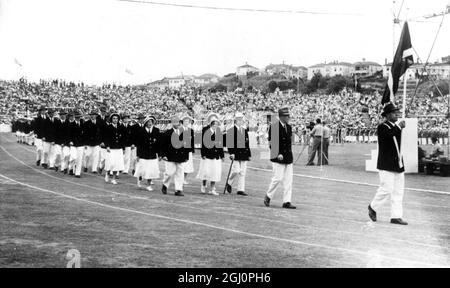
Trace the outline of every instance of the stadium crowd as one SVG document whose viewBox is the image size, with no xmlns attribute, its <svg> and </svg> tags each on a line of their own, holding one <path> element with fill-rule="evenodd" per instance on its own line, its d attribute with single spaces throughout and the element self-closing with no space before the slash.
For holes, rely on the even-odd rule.
<svg viewBox="0 0 450 288">
<path fill-rule="evenodd" d="M 168 119 L 175 114 L 188 113 L 197 120 L 204 119 L 210 111 L 218 113 L 227 122 L 236 111 L 245 112 L 250 128 L 262 135 L 267 131 L 267 115 L 283 107 L 291 107 L 292 121 L 295 133 L 301 142 L 307 133 L 309 123 L 318 118 L 324 119 L 333 132 L 334 142 L 341 142 L 349 135 L 359 142 L 368 142 L 374 134 L 380 119 L 381 107 L 379 103 L 381 96 L 376 92 L 370 95 L 365 95 L 346 90 L 336 95 L 313 94 L 309 95 L 300 95 L 293 93 L 263 93 L 256 91 L 247 93 L 239 92 L 212 92 L 196 87 L 184 87 L 180 89 L 162 89 L 143 86 L 121 86 L 113 84 L 107 84 L 100 86 L 89 86 L 82 83 L 76 83 L 59 80 L 43 81 L 36 83 L 28 82 L 25 78 L 18 81 L 0 81 L 0 107 L 1 123 L 8 124 L 21 117 L 33 116 L 38 106 L 44 104 L 50 107 L 73 109 L 78 109 L 85 112 L 105 106 L 108 110 L 130 113 L 133 117 L 140 113 L 150 113 L 159 119 Z M 442 115 L 447 113 L 447 100 L 440 97 L 429 97 L 425 98 L 417 98 L 409 109 L 413 115 Z M 420 118 L 419 125 L 419 135 L 434 135 L 438 137 L 446 137 L 448 130 L 448 123 L 444 117 Z M 199 130 L 203 125 L 194 125 L 194 129 Z"/>
</svg>

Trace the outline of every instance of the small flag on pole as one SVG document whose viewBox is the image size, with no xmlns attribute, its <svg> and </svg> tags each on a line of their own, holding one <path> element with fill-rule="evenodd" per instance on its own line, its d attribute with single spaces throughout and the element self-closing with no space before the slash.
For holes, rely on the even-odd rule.
<svg viewBox="0 0 450 288">
<path fill-rule="evenodd" d="M 131 70 L 127 69 L 126 68 L 125 72 L 130 75 L 134 75 L 134 74 Z"/>
<path fill-rule="evenodd" d="M 14 60 L 15 64 L 21 67 L 22 67 L 22 64 L 15 58 Z"/>
<path fill-rule="evenodd" d="M 398 91 L 400 78 L 404 75 L 408 68 L 414 63 L 413 52 L 410 35 L 408 23 L 405 22 L 399 43 L 389 75 L 388 83 L 386 85 L 382 100 L 382 105 L 389 103 L 394 103 L 394 99 L 395 95 Z"/>
</svg>

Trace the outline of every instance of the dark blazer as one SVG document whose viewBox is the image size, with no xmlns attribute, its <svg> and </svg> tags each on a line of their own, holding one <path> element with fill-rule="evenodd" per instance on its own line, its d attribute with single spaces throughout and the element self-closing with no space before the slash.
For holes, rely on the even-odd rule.
<svg viewBox="0 0 450 288">
<path fill-rule="evenodd" d="M 89 120 L 85 122 L 84 123 L 82 127 L 83 133 L 83 137 L 84 145 L 89 146 L 99 146 L 102 142 L 102 135 L 101 126 L 102 124 L 96 121 L 95 125 L 91 120 Z"/>
<path fill-rule="evenodd" d="M 195 148 L 194 133 L 193 129 L 190 128 L 186 129 L 183 126 L 184 142 L 185 147 L 189 152 L 194 153 L 195 153 Z"/>
<path fill-rule="evenodd" d="M 378 145 L 379 149 L 378 158 L 377 169 L 380 170 L 401 173 L 405 171 L 403 162 L 402 158 L 402 168 L 400 168 L 399 157 L 395 143 L 394 138 L 397 140 L 399 152 L 401 148 L 401 136 L 402 130 L 398 126 L 386 121 L 378 126 L 377 130 L 378 134 Z"/>
<path fill-rule="evenodd" d="M 133 140 L 134 134 L 133 136 L 134 130 L 130 124 L 126 124 L 128 125 L 126 127 L 123 123 L 122 125 L 124 130 L 124 134 L 123 143 L 124 147 L 131 147 L 134 141 Z"/>
<path fill-rule="evenodd" d="M 42 139 L 44 134 L 44 124 L 45 120 L 43 117 L 39 116 L 35 117 L 37 118 L 34 118 L 32 125 L 34 133 L 35 134 L 37 139 Z"/>
<path fill-rule="evenodd" d="M 107 121 L 107 116 L 105 116 L 105 119 L 102 119 L 100 115 L 98 115 L 96 121 L 97 125 L 99 126 L 100 132 L 101 143 L 100 144 L 102 143 L 107 144 L 105 143 L 106 139 L 106 135 L 107 129 L 109 125 Z"/>
<path fill-rule="evenodd" d="M 205 157 L 207 159 L 220 159 L 224 158 L 223 141 L 224 136 L 223 135 L 220 131 L 220 129 L 217 129 L 215 133 L 213 135 L 209 126 L 207 126 L 203 128 L 202 135 L 202 139 L 201 158 Z M 210 141 L 214 143 L 208 143 L 205 141 Z"/>
<path fill-rule="evenodd" d="M 56 137 L 55 130 L 55 123 L 58 119 L 57 118 L 53 118 L 52 121 L 50 118 L 46 118 L 44 122 L 44 129 L 43 136 L 44 136 L 46 140 L 44 141 L 51 143 L 51 142 L 55 142 Z"/>
<path fill-rule="evenodd" d="M 84 146 L 83 137 L 83 130 L 82 132 L 83 120 L 82 122 L 81 120 L 79 125 L 74 121 L 72 122 L 68 122 L 67 142 L 69 143 L 72 142 L 74 147 L 79 147 Z"/>
<path fill-rule="evenodd" d="M 136 145 L 138 144 L 140 137 L 141 129 L 145 128 L 144 127 L 143 125 L 142 128 L 138 122 L 130 127 L 131 131 L 131 138 L 130 140 L 132 145 L 138 146 Z"/>
<path fill-rule="evenodd" d="M 174 128 L 163 132 L 162 139 L 160 149 L 160 157 L 167 157 L 168 161 L 176 163 L 182 163 L 186 162 L 189 158 L 189 149 L 184 148 L 183 141 L 183 132 L 178 136 L 172 134 L 175 134 Z M 178 144 L 176 143 L 172 143 L 172 137 L 178 137 L 178 141 L 179 147 L 174 147 L 174 144 Z"/>
<path fill-rule="evenodd" d="M 106 148 L 115 149 L 122 149 L 126 146 L 124 146 L 125 129 L 121 124 L 117 124 L 117 127 L 115 127 L 111 124 L 107 126 L 105 136 L 104 135 L 105 140 L 105 144 Z"/>
<path fill-rule="evenodd" d="M 269 136 L 268 138 L 270 146 L 271 154 L 271 162 L 282 164 L 293 164 L 292 141 L 292 125 L 286 124 L 287 129 L 283 128 L 282 123 L 278 121 L 271 125 L 269 129 Z M 283 157 L 283 161 L 279 161 L 277 158 L 280 153 Z M 278 135 L 277 139 L 273 139 L 273 137 L 277 137 L 276 132 L 278 129 Z M 274 135 L 271 134 L 274 133 Z"/>
<path fill-rule="evenodd" d="M 138 141 L 136 146 L 137 148 L 137 157 L 148 160 L 153 159 L 157 159 L 160 152 L 160 146 L 161 136 L 160 131 L 157 127 L 153 127 L 151 133 L 148 133 L 146 129 L 138 127 L 140 128 Z"/>
<path fill-rule="evenodd" d="M 251 156 L 251 152 L 250 148 L 249 141 L 248 129 L 243 129 L 243 133 L 239 132 L 237 127 L 234 126 L 226 131 L 226 146 L 230 155 L 232 154 L 235 155 L 235 161 L 249 161 Z"/>
<path fill-rule="evenodd" d="M 54 142 L 59 145 L 66 145 L 67 131 L 67 120 L 64 121 L 64 122 L 59 119 L 56 119 L 54 123 L 54 126 L 55 138 Z"/>
</svg>

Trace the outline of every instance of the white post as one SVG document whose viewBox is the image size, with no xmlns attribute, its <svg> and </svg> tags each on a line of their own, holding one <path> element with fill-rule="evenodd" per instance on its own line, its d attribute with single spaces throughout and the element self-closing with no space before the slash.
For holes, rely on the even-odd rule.
<svg viewBox="0 0 450 288">
<path fill-rule="evenodd" d="M 404 84 L 403 91 L 403 99 L 402 114 L 402 118 L 405 119 L 406 115 L 406 106 L 407 88 L 407 73 L 405 72 L 403 79 Z"/>
</svg>

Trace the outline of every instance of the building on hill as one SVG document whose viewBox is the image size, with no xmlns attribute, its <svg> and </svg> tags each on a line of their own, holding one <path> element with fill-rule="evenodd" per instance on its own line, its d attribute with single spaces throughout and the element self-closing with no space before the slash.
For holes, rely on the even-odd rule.
<svg viewBox="0 0 450 288">
<path fill-rule="evenodd" d="M 424 65 L 416 63 L 411 66 L 406 72 L 406 76 L 408 80 L 416 80 L 420 78 L 423 73 L 423 77 L 431 77 L 436 80 L 443 79 L 450 79 L 450 63 L 441 62 L 443 63 L 435 63 L 427 65 L 426 71 L 424 73 Z M 388 79 L 392 63 L 383 66 L 383 76 Z"/>
<path fill-rule="evenodd" d="M 203 74 L 193 79 L 194 84 L 202 86 L 205 85 L 218 83 L 220 77 L 214 74 Z"/>
<path fill-rule="evenodd" d="M 383 67 L 379 64 L 375 62 L 365 61 L 365 59 L 364 58 L 362 62 L 357 62 L 353 64 L 354 68 L 354 75 L 356 75 L 360 77 L 365 77 L 372 76 L 381 71 L 383 71 Z"/>
<path fill-rule="evenodd" d="M 255 73 L 259 74 L 259 69 L 255 67 L 250 65 L 246 62 L 246 64 L 241 66 L 237 67 L 236 74 L 238 76 L 247 76 L 248 73 Z"/>
<path fill-rule="evenodd" d="M 286 78 L 290 78 L 294 77 L 299 78 L 306 78 L 308 69 L 307 68 L 302 66 L 298 66 L 288 65 L 283 62 L 283 64 L 272 64 L 268 65 L 265 69 L 265 73 L 268 75 L 272 76 L 277 75 L 285 76 Z"/>
<path fill-rule="evenodd" d="M 450 63 L 450 55 L 448 56 L 442 58 L 442 63 Z"/>
<path fill-rule="evenodd" d="M 308 79 L 312 79 L 315 74 L 319 73 L 323 76 L 327 76 L 332 77 L 340 75 L 341 76 L 352 76 L 354 73 L 354 67 L 351 63 L 335 61 L 333 62 L 314 65 L 308 68 Z"/>
</svg>

